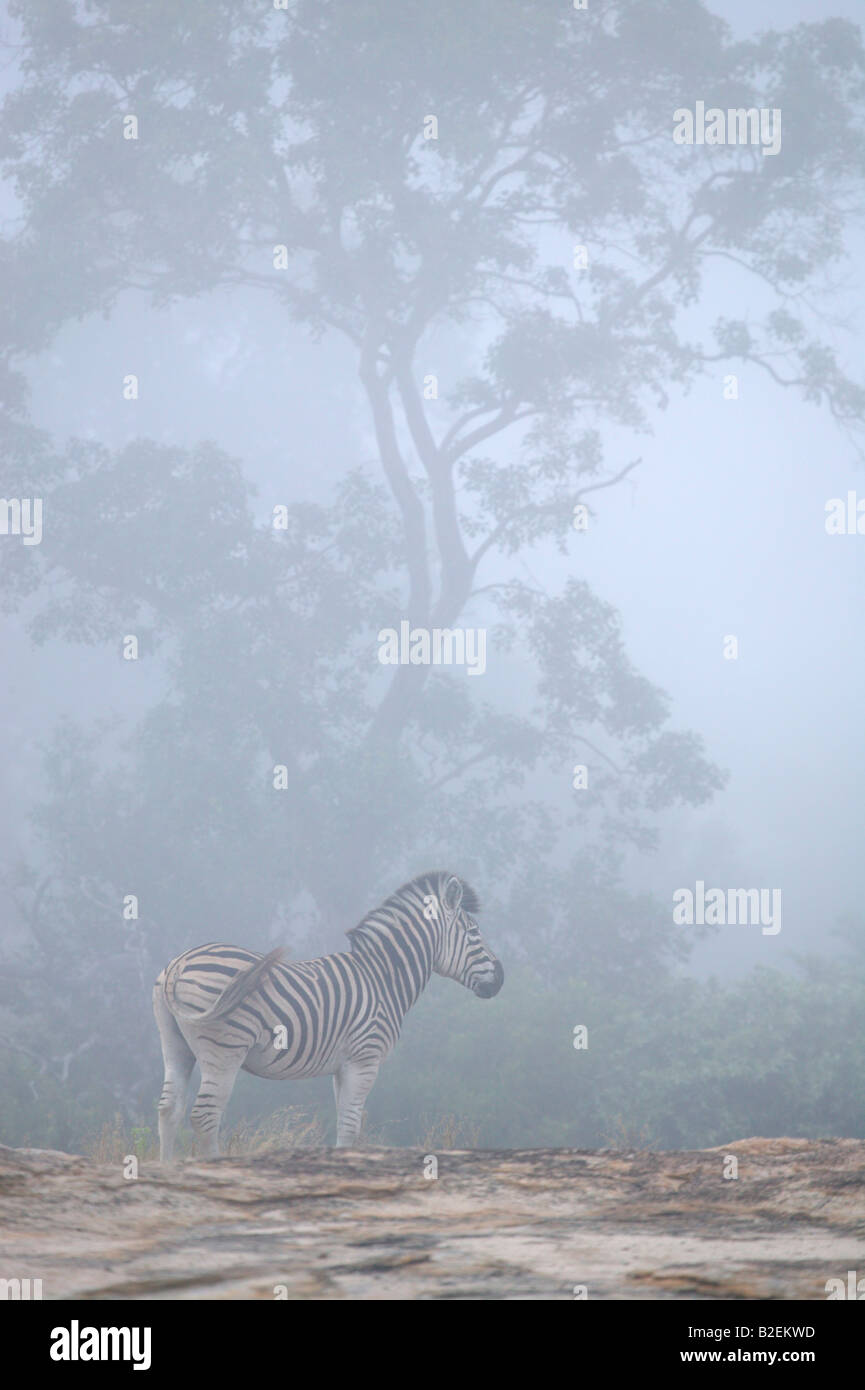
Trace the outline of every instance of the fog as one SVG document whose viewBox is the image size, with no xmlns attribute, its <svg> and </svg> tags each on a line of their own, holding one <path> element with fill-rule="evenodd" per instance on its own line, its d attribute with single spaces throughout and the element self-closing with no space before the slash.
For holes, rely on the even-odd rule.
<svg viewBox="0 0 865 1390">
<path fill-rule="evenodd" d="M 506 966 L 502 997 L 477 1008 L 439 980 L 417 1030 L 460 1023 L 466 1055 L 493 1068 L 509 991 L 574 989 L 573 1022 L 594 996 L 608 1022 L 653 980 L 661 993 L 683 978 L 747 990 L 756 966 L 808 981 L 797 961 L 862 948 L 862 535 L 827 534 L 826 502 L 865 492 L 861 462 L 863 322 L 861 166 L 827 142 L 848 108 L 861 133 L 863 80 L 847 36 L 825 36 L 808 69 L 772 54 L 720 77 L 695 15 L 716 15 L 742 43 L 766 27 L 829 22 L 822 2 L 589 6 L 567 22 L 650 27 L 688 36 L 618 129 L 599 98 L 599 125 L 641 170 L 640 135 L 676 223 L 693 190 L 685 155 L 737 171 L 743 187 L 718 214 L 717 255 L 661 283 L 672 298 L 626 325 L 634 357 L 585 369 L 585 404 L 567 419 L 554 335 L 526 321 L 525 340 L 494 356 L 507 314 L 489 305 L 490 276 L 466 317 L 432 314 L 407 365 L 435 442 L 476 402 L 457 386 L 493 360 L 503 400 L 523 369 L 549 434 L 532 447 L 520 422 L 469 451 L 454 494 L 468 551 L 525 501 L 518 467 L 528 467 L 540 510 L 509 546 L 491 546 L 459 603 L 435 602 L 458 550 L 408 417 L 395 410 L 396 441 L 425 515 L 432 603 L 409 599 L 411 543 L 387 490 L 347 511 L 337 492 L 356 468 L 379 490 L 389 487 L 357 346 L 284 290 L 269 264 L 273 245 L 307 235 L 301 213 L 280 232 L 253 157 L 226 186 L 222 131 L 190 125 L 186 152 L 141 75 L 180 83 L 168 55 L 185 27 L 167 18 L 163 46 L 136 59 L 130 27 L 114 56 L 116 82 L 149 103 L 137 141 L 116 142 L 102 178 L 100 148 L 121 106 L 53 115 L 47 96 L 95 85 L 61 54 L 66 38 L 6 16 L 3 90 L 9 100 L 34 83 L 30 104 L 6 109 L 2 217 L 10 327 L 5 361 L 29 388 L 25 415 L 7 398 L 7 471 L 2 496 L 46 497 L 43 544 L 0 535 L 4 595 L 1 709 L 3 938 L 10 983 L 0 1000 L 10 1064 L 5 1142 L 82 1142 L 58 1096 L 83 1097 L 92 1128 L 114 1114 L 153 1124 L 160 1065 L 148 994 L 153 977 L 176 953 L 207 940 L 309 956 L 348 948 L 341 935 L 399 885 L 429 867 L 458 873 L 481 897 L 483 932 Z M 438 111 L 438 152 L 472 105 L 410 35 L 424 8 L 378 2 L 356 19 L 390 36 L 356 71 L 350 102 L 382 140 L 381 169 L 364 144 L 333 153 L 285 178 L 310 179 L 325 208 L 380 178 L 416 133 L 416 184 L 437 203 L 422 122 Z M 605 205 L 587 236 L 588 269 L 571 265 L 584 190 L 527 184 L 528 206 L 559 200 L 551 225 L 524 230 L 544 266 L 567 278 L 578 322 L 604 322 L 610 304 L 664 260 L 663 213 L 576 124 L 571 152 L 558 125 L 549 138 L 565 163 L 586 147 L 587 193 Z M 378 633 L 405 618 L 432 627 L 485 631 L 486 671 L 476 679 L 456 667 L 414 687 L 374 738 L 375 711 L 398 676 L 377 660 Z M 785 119 L 778 155 L 674 145 L 674 107 L 748 105 L 749 82 Z M 386 215 L 369 212 L 355 245 L 360 338 L 381 328 L 393 361 L 401 350 Z M 675 923 L 674 894 L 696 886 L 781 891 L 782 927 Z M 246 504 L 228 466 L 210 500 L 194 468 L 174 502 L 167 455 L 130 465 L 130 488 L 109 461 L 145 439 L 177 452 L 215 445 L 255 489 Z M 501 636 L 496 585 L 555 600 L 573 583 L 586 586 L 586 630 L 555 660 L 557 610 L 515 608 L 513 643 Z M 781 330 L 763 353 L 718 352 L 711 330 L 720 318 L 756 324 L 783 309 L 837 356 L 831 365 Z M 553 1087 L 542 1118 L 479 1117 L 481 1142 L 573 1142 L 571 1097 Z M 408 201 L 394 216 L 418 234 L 404 267 L 406 303 L 421 317 L 449 258 Z M 505 20 L 465 78 L 497 113 L 519 78 Z M 171 207 L 155 172 L 212 141 L 214 175 Z M 804 1117 L 783 1107 L 795 1067 L 777 1084 L 779 1132 L 851 1132 L 829 1102 Z M 192 89 L 245 6 L 222 5 L 185 60 Z M 319 130 L 339 129 L 348 34 L 327 87 L 302 92 Z M 383 1078 L 369 1103 L 389 1142 L 411 1142 L 407 1080 L 387 1102 Z M 590 71 L 615 101 L 639 44 L 611 42 Z M 667 1099 L 657 1143 L 717 1142 L 710 1127 L 686 1133 L 686 1102 Z M 504 9 L 529 28 L 531 76 L 545 70 L 543 11 L 515 4 Z M 262 74 L 253 60 L 207 99 L 237 111 Z M 473 1116 L 473 1099 L 452 1074 L 425 1107 Z M 351 292 L 335 280 L 314 292 L 356 328 Z M 305 1103 L 307 1095 L 253 1083 L 256 1108 Z M 414 82 L 417 132 L 386 136 L 388 101 L 401 121 Z M 667 697 L 669 716 L 654 723 L 629 668 Z M 828 1019 L 848 1008 L 847 965 L 822 997 Z M 595 431 L 604 455 L 557 456 L 584 426 Z M 47 1009 L 57 1029 L 46 1068 L 33 1061 Z M 480 154 L 465 123 L 448 177 Z M 619 616 L 624 657 L 616 656 L 595 599 Z M 458 52 L 459 7 L 445 7 L 442 50 Z M 812 93 L 827 100 L 812 146 L 803 144 Z M 300 509 L 288 541 L 272 533 L 277 506 Z M 467 50 L 496 8 L 482 5 L 465 21 Z M 284 801 L 276 804 L 272 768 L 295 765 Z M 653 738 L 671 730 L 703 741 L 658 751 Z M 804 996 L 790 1028 L 820 1029 Z M 275 554 L 301 566 L 283 595 Z M 392 43 L 400 68 L 374 107 Z M 298 4 L 285 19 L 315 29 L 314 7 Z M 515 296 L 536 270 L 513 256 Z M 570 523 L 582 492 L 591 509 L 585 532 Z M 859 22 L 859 5 L 840 2 L 830 19 Z M 131 149 L 145 164 L 125 185 L 122 162 Z M 589 767 L 586 804 L 572 782 L 576 764 Z M 815 220 L 824 212 L 839 243 L 829 251 Z M 140 659 L 123 659 L 123 639 L 138 632 Z M 541 280 L 526 298 L 558 310 Z M 264 265 L 235 285 L 224 267 Z M 200 486 L 201 529 L 184 530 Z M 127 894 L 136 895 L 141 918 L 121 919 Z M 160 34 L 154 6 L 144 5 L 143 29 Z M 271 144 L 248 117 L 251 150 Z M 126 374 L 138 377 L 138 399 L 123 399 Z M 618 407 L 632 388 L 646 414 Z M 77 458 L 57 463 L 70 440 L 83 441 Z M 561 693 L 586 682 L 580 708 Z M 552 56 L 550 90 L 567 91 Z M 437 377 L 438 400 L 422 396 L 428 374 Z M 427 1047 L 407 1022 L 404 1047 Z M 108 452 L 88 475 L 91 444 Z M 696 343 L 712 359 L 691 372 Z M 62 938 L 63 967 L 45 960 Z M 76 168 L 93 181 L 69 192 Z M 786 275 L 797 247 L 806 269 Z M 310 1088 L 327 1118 L 327 1091 Z"/>
</svg>

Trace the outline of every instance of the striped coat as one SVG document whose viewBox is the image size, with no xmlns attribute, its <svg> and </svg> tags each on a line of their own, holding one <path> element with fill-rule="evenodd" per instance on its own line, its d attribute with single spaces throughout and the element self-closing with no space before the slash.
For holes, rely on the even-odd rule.
<svg viewBox="0 0 865 1390">
<path fill-rule="evenodd" d="M 364 1105 L 381 1063 L 399 1038 L 402 1020 L 434 972 L 458 981 L 480 998 L 493 997 L 502 986 L 503 969 L 482 938 L 474 917 L 479 905 L 472 890 L 455 875 L 436 870 L 408 882 L 349 932 L 350 950 L 303 962 L 284 963 L 279 950 L 262 955 L 237 946 L 210 944 L 183 953 L 162 971 L 154 987 L 154 1010 L 161 1038 L 166 1073 L 158 1110 L 161 1160 L 171 1160 L 190 1075 L 197 1060 L 202 1079 L 190 1118 L 204 1156 L 217 1156 L 219 1124 L 240 1068 L 272 1080 L 332 1075 L 337 1113 L 337 1146 L 349 1146 L 360 1131 Z"/>
</svg>

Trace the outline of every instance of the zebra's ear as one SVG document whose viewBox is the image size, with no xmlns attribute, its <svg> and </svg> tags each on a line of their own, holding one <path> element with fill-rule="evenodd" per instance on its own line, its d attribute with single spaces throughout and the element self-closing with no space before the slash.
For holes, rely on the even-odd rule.
<svg viewBox="0 0 865 1390">
<path fill-rule="evenodd" d="M 454 915 L 458 910 L 462 901 L 463 889 L 461 881 L 455 876 L 450 876 L 446 881 L 442 895 L 445 908 L 449 915 Z"/>
</svg>

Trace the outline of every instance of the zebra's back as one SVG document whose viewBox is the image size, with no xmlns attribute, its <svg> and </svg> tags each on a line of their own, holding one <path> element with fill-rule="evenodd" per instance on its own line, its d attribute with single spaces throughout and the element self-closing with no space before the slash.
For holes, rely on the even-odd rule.
<svg viewBox="0 0 865 1390">
<path fill-rule="evenodd" d="M 379 1019 L 376 995 L 368 974 L 351 953 L 338 953 L 303 962 L 273 962 L 260 982 L 229 1012 L 212 1020 L 202 1016 L 214 1008 L 234 980 L 265 960 L 261 954 L 233 945 L 212 943 L 190 950 L 173 960 L 160 977 L 165 999 L 187 1039 L 203 1038 L 228 1049 L 248 1048 L 242 1068 L 264 1078 L 283 1079 L 315 1076 L 336 1071 L 347 1058 L 381 1057 L 391 1048 L 396 1036 L 385 1018 Z"/>
</svg>

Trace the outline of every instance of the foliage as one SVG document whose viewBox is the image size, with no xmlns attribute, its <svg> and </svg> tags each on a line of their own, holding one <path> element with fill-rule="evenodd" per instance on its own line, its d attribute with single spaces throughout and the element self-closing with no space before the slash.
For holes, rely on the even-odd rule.
<svg viewBox="0 0 865 1390">
<path fill-rule="evenodd" d="M 67 1090 L 86 1115 L 145 1113 L 156 1046 L 146 995 L 156 971 L 183 947 L 225 936 L 256 947 L 287 938 L 299 952 L 342 944 L 344 929 L 412 873 L 440 863 L 482 885 L 502 949 L 541 972 L 504 1010 L 523 1046 L 512 1060 L 505 1036 L 496 1045 L 518 1101 L 499 1119 L 488 1108 L 499 1083 L 441 1104 L 441 1113 L 481 1115 L 482 1134 L 595 1134 L 625 1107 L 634 1055 L 608 1039 L 607 1062 L 560 1072 L 579 1120 L 561 1118 L 546 1084 L 541 1019 L 567 1030 L 579 1005 L 604 1037 L 652 1038 L 658 1076 L 671 1077 L 663 1039 L 633 1000 L 633 986 L 677 959 L 681 942 L 653 904 L 622 893 L 617 869 L 630 845 L 651 846 L 660 807 L 703 804 L 725 784 L 696 733 L 675 727 L 669 697 L 632 666 L 614 609 L 576 571 L 559 592 L 527 582 L 524 559 L 534 545 L 578 543 L 573 508 L 629 475 L 617 442 L 719 362 L 743 361 L 827 407 L 844 428 L 862 424 L 865 394 L 843 371 L 821 325 L 822 289 L 844 254 L 844 226 L 862 174 L 863 50 L 855 27 L 836 20 L 735 43 L 724 25 L 691 0 L 610 0 L 582 12 L 520 0 L 297 2 L 284 12 L 247 0 L 28 2 L 14 4 L 24 79 L 3 104 L 0 153 L 20 204 L 0 254 L 9 343 L 0 373 L 8 494 L 43 497 L 50 520 L 42 545 L 4 551 L 4 603 L 31 616 L 33 638 L 115 650 L 133 632 L 155 692 L 143 717 L 62 725 L 47 740 L 38 856 L 8 874 L 20 921 L 9 965 L 19 1061 L 57 1130 L 70 1130 Z M 245 464 L 206 442 L 187 450 L 139 438 L 120 451 L 76 439 L 57 447 L 27 425 L 19 366 L 72 319 L 111 313 L 122 294 L 142 291 L 156 307 L 225 290 L 265 294 L 317 338 L 332 332 L 349 346 L 377 445 L 376 472 L 350 466 L 325 505 L 291 504 L 282 533 L 255 522 Z M 407 664 L 386 678 L 376 659 L 376 633 L 405 617 L 424 627 L 497 624 L 498 681 Z M 684 93 L 700 90 L 726 106 L 784 106 L 785 146 L 769 159 L 741 146 L 697 150 L 673 145 L 670 120 Z M 759 320 L 738 303 L 713 327 L 696 321 L 702 290 L 715 268 L 731 266 L 759 291 Z M 448 358 L 440 400 L 426 400 L 420 388 L 436 341 Z M 593 769 L 587 792 L 557 795 L 582 755 Z M 12 1071 L 15 1132 L 32 1125 L 19 1073 Z M 526 672 L 530 691 L 516 713 L 505 689 L 514 672 Z M 677 1138 L 657 1095 L 651 1119 L 664 1143 Z M 138 919 L 120 917 L 125 895 L 138 896 Z M 574 271 L 575 242 L 589 250 L 587 271 Z M 438 119 L 438 140 L 423 140 L 426 113 Z M 446 1042 L 471 1043 L 456 1017 Z M 138 118 L 138 139 L 122 138 L 129 115 Z M 698 1005 L 682 996 L 684 1029 Z"/>
<path fill-rule="evenodd" d="M 470 1147 L 690 1148 L 720 1145 L 750 1136 L 865 1137 L 865 1082 L 859 1062 L 865 1042 L 865 962 L 860 949 L 834 962 L 805 960 L 796 974 L 760 968 L 738 983 L 700 982 L 688 976 L 658 977 L 627 997 L 618 989 L 602 991 L 577 977 L 544 983 L 525 968 L 512 972 L 494 1002 L 477 1002 L 448 982 L 436 982 L 412 1012 L 370 1098 L 363 1142 L 438 1149 Z M 76 1108 L 57 1092 L 47 1107 L 27 1085 L 36 1069 L 13 1059 L 0 1075 L 3 1106 L 0 1129 L 3 1143 L 81 1149 L 104 1161 L 117 1161 L 151 1135 L 142 1156 L 156 1155 L 154 1115 L 161 1077 L 155 1065 L 134 1126 L 112 1112 L 106 1090 L 101 1133 L 96 1106 Z M 333 1110 L 329 1084 L 305 1083 L 305 1104 L 284 1105 L 285 1096 L 302 1093 L 241 1075 L 227 1125 L 227 1153 L 259 1153 L 333 1141 Z M 574 1026 L 588 1027 L 588 1048 L 573 1047 Z M 180 1152 L 192 1152 L 188 1130 Z"/>
</svg>

